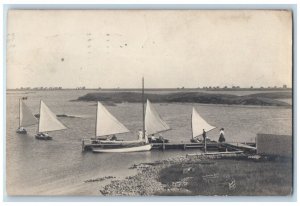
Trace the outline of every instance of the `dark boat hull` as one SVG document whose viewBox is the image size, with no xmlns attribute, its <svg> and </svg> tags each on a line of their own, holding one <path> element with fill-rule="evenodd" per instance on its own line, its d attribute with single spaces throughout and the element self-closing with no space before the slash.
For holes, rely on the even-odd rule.
<svg viewBox="0 0 300 206">
<path fill-rule="evenodd" d="M 53 137 L 49 136 L 35 135 L 35 138 L 39 140 L 52 140 L 52 138 Z"/>
<path fill-rule="evenodd" d="M 25 130 L 17 130 L 16 133 L 21 134 L 27 134 L 27 131 Z"/>
<path fill-rule="evenodd" d="M 157 138 L 155 139 L 148 138 L 148 142 L 151 143 L 169 143 L 169 140 L 164 138 L 162 139 Z"/>
</svg>

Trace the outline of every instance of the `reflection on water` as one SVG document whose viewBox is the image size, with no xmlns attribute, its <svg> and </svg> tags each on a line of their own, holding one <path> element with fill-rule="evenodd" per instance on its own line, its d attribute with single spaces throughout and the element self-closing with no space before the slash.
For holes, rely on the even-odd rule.
<svg viewBox="0 0 300 206">
<path fill-rule="evenodd" d="M 127 169 L 137 163 L 154 161 L 195 151 L 184 151 L 178 150 L 162 152 L 158 151 L 122 154 L 96 154 L 89 152 L 81 152 L 81 139 L 85 137 L 91 137 L 95 135 L 95 119 L 96 105 L 92 102 L 77 102 L 69 101 L 87 93 L 89 91 L 42 91 L 27 93 L 28 99 L 26 103 L 34 113 L 38 113 L 39 102 L 42 98 L 55 114 L 67 114 L 79 116 L 82 118 L 59 118 L 69 129 L 50 133 L 55 138 L 51 141 L 40 141 L 35 139 L 36 126 L 29 127 L 27 135 L 16 134 L 15 131 L 18 126 L 18 98 L 25 94 L 16 92 L 7 94 L 7 136 L 6 140 L 7 172 L 7 190 L 9 194 L 30 195 L 98 195 L 101 187 L 109 181 L 89 183 L 84 183 L 85 180 L 108 176 L 113 176 L 120 178 L 134 174 L 135 170 Z M 171 126 L 172 130 L 162 134 L 173 142 L 189 141 L 191 134 L 191 112 L 193 106 L 197 109 L 200 115 L 211 124 L 219 128 L 224 127 L 226 140 L 236 142 L 255 141 L 256 133 L 292 134 L 291 109 L 274 107 L 264 107 L 213 105 L 189 104 L 153 104 L 166 122 Z M 141 104 L 132 104 L 127 103 L 107 107 L 109 111 L 130 129 L 131 133 L 119 135 L 122 139 L 136 139 L 138 130 L 142 128 L 142 109 Z M 218 139 L 218 128 L 208 133 L 208 137 L 214 140 Z"/>
</svg>

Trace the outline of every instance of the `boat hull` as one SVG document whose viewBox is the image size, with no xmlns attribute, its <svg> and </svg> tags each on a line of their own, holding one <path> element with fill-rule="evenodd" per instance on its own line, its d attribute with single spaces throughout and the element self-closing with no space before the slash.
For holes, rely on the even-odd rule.
<svg viewBox="0 0 300 206">
<path fill-rule="evenodd" d="M 52 137 L 51 136 L 47 136 L 35 135 L 35 138 L 39 140 L 52 140 Z"/>
<path fill-rule="evenodd" d="M 99 143 L 105 145 L 114 145 L 112 144 L 122 145 L 137 144 L 139 144 L 143 142 L 144 141 L 136 140 L 129 141 L 117 140 L 100 140 Z"/>
<path fill-rule="evenodd" d="M 21 134 L 27 134 L 27 132 L 24 128 L 24 130 L 16 130 L 16 133 Z"/>
<path fill-rule="evenodd" d="M 102 148 L 92 148 L 92 151 L 98 153 L 121 153 L 136 152 L 140 152 L 147 151 L 151 150 L 152 146 L 151 144 L 146 144 L 144 145 L 135 146 L 129 147 L 113 148 L 106 148 L 108 149 Z"/>
<path fill-rule="evenodd" d="M 169 140 L 164 138 L 162 139 L 157 138 L 155 139 L 151 139 L 149 136 L 148 141 L 150 143 L 169 143 Z"/>
</svg>

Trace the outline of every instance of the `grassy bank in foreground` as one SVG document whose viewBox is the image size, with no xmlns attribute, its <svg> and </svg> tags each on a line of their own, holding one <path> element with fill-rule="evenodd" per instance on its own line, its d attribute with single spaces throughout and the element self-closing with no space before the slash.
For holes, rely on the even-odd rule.
<svg viewBox="0 0 300 206">
<path fill-rule="evenodd" d="M 292 167 L 291 160 L 287 159 L 276 159 L 268 160 L 264 159 L 260 160 L 250 160 L 246 158 L 225 158 L 212 160 L 195 162 L 195 164 L 191 165 L 183 163 L 178 163 L 162 169 L 159 173 L 159 181 L 171 188 L 177 185 L 179 185 L 181 189 L 187 189 L 182 193 L 178 189 L 178 192 L 171 192 L 165 191 L 156 194 L 158 195 L 178 195 L 182 194 L 193 195 L 253 195 L 258 196 L 265 195 L 290 195 L 292 191 Z"/>
<path fill-rule="evenodd" d="M 146 163 L 134 166 L 138 169 L 138 174 L 123 180 L 115 180 L 100 190 L 101 195 L 113 196 L 117 195 L 136 196 L 188 196 L 200 195 L 209 196 L 218 195 L 241 196 L 274 196 L 284 196 L 292 194 L 292 160 L 289 159 L 262 157 L 258 159 L 253 159 L 243 155 L 225 157 L 176 157 L 165 160 L 152 163 Z"/>
<path fill-rule="evenodd" d="M 145 99 L 149 99 L 153 102 L 166 103 L 194 103 L 217 104 L 240 105 L 251 105 L 274 106 L 289 106 L 288 103 L 277 100 L 278 99 L 292 98 L 292 92 L 283 92 L 263 93 L 241 96 L 225 94 L 215 94 L 199 92 L 179 92 L 177 93 L 167 93 L 163 94 L 147 93 L 145 95 Z M 78 98 L 77 101 L 96 101 L 118 103 L 127 102 L 136 103 L 141 102 L 142 97 L 142 93 L 132 92 L 99 92 L 97 93 L 89 93 L 83 96 Z"/>
</svg>

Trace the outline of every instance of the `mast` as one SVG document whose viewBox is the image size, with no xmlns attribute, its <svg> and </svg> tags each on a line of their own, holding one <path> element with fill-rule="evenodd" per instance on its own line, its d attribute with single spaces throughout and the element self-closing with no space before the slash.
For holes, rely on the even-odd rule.
<svg viewBox="0 0 300 206">
<path fill-rule="evenodd" d="M 39 129 L 41 118 L 41 101 L 43 100 L 40 100 L 40 105 L 39 116 L 39 120 L 37 130 L 37 135 L 39 133 Z"/>
<path fill-rule="evenodd" d="M 19 98 L 19 129 L 21 126 L 21 98 Z"/>
<path fill-rule="evenodd" d="M 143 139 L 145 139 L 145 118 L 144 103 L 144 76 L 142 79 L 142 102 L 143 116 Z"/>
<path fill-rule="evenodd" d="M 192 137 L 192 141 L 194 139 L 193 134 L 193 122 L 192 124 L 193 120 L 193 113 L 192 111 L 191 118 L 191 127 L 192 135 L 191 133 Z"/>
<path fill-rule="evenodd" d="M 98 113 L 98 102 L 97 100 L 96 113 L 96 119 L 95 123 L 96 121 L 95 126 L 95 137 L 97 137 L 97 127 Z"/>
</svg>

